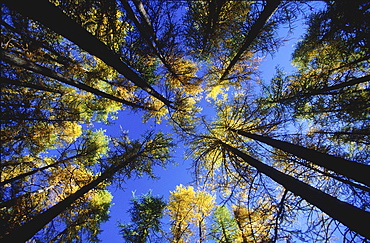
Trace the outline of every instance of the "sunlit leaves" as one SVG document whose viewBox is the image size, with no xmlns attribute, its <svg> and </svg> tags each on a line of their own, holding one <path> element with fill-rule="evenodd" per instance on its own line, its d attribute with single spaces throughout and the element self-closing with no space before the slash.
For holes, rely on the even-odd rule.
<svg viewBox="0 0 370 243">
<path fill-rule="evenodd" d="M 171 192 L 170 200 L 166 209 L 166 210 L 172 221 L 171 225 L 171 232 L 173 237 L 172 242 L 187 242 L 194 237 L 200 241 L 204 240 L 205 236 L 205 228 L 206 218 L 210 215 L 212 211 L 215 206 L 215 198 L 211 195 L 205 192 L 201 191 L 194 191 L 194 188 L 190 186 L 186 187 L 181 185 L 176 187 L 176 190 Z M 194 227 L 198 228 L 198 235 L 196 236 L 197 232 L 192 232 L 190 225 Z"/>
<path fill-rule="evenodd" d="M 210 234 L 212 238 L 215 242 L 222 242 L 226 243 L 230 242 L 242 242 L 242 240 L 240 236 L 239 237 L 240 233 L 236 219 L 230 211 L 226 206 L 217 206 L 217 207 L 214 211 L 212 217 L 211 228 L 211 232 Z"/>
</svg>

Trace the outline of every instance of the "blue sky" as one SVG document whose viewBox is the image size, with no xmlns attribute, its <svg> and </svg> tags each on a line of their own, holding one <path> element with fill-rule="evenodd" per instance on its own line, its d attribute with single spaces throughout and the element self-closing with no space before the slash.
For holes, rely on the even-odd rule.
<svg viewBox="0 0 370 243">
<path fill-rule="evenodd" d="M 169 192 L 175 190 L 175 187 L 180 184 L 187 185 L 193 181 L 191 166 L 191 161 L 184 161 L 184 148 L 180 146 L 176 151 L 174 159 L 178 166 L 170 164 L 166 170 L 156 167 L 155 172 L 161 179 L 155 180 L 144 178 L 133 180 L 128 180 L 126 184 L 121 186 L 126 190 L 117 189 L 114 185 L 109 188 L 113 196 L 113 201 L 114 205 L 111 207 L 110 220 L 102 225 L 102 232 L 99 237 L 103 243 L 109 243 L 124 242 L 119 234 L 118 222 L 129 223 L 129 216 L 126 211 L 129 209 L 129 204 L 133 191 L 136 195 L 140 195 L 152 190 L 153 195 L 161 195 L 167 200 L 169 196 Z M 303 33 L 304 29 L 301 23 L 296 23 L 297 27 L 291 35 L 289 35 L 289 40 L 279 50 L 277 54 L 273 57 L 269 55 L 264 58 L 260 66 L 260 71 L 262 71 L 262 78 L 265 82 L 271 79 L 275 72 L 275 67 L 279 65 L 287 72 L 293 71 L 290 62 L 291 55 L 294 45 Z M 106 127 L 108 135 L 117 135 L 121 127 L 127 131 L 131 139 L 139 138 L 143 132 L 151 128 L 165 132 L 170 132 L 170 126 L 163 123 L 158 125 L 151 121 L 145 124 L 142 123 L 141 113 L 130 113 L 122 112 L 117 120 L 115 120 L 115 125 Z M 279 37 L 286 37 L 289 30 L 284 28 L 279 31 Z M 203 113 L 207 113 L 207 107 L 203 107 Z"/>
</svg>

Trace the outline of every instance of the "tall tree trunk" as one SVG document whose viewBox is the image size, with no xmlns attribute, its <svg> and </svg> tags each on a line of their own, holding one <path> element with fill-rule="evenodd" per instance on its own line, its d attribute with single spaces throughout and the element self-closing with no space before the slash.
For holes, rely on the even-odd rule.
<svg viewBox="0 0 370 243">
<path fill-rule="evenodd" d="M 3 77 L 0 77 L 0 81 L 3 83 L 11 84 L 12 85 L 26 87 L 34 89 L 41 90 L 54 93 L 63 94 L 59 91 L 55 90 L 42 86 L 34 84 L 24 82 L 17 80 L 15 80 Z"/>
<path fill-rule="evenodd" d="M 132 20 L 142 36 L 143 36 L 148 45 L 151 47 L 155 54 L 161 61 L 166 68 L 174 77 L 178 77 L 178 75 L 171 65 L 166 59 L 162 53 L 162 51 L 159 44 L 158 45 L 157 37 L 152 27 L 152 25 L 148 17 L 141 1 L 139 1 L 135 0 L 134 3 L 141 16 L 143 20 L 141 23 L 131 7 L 128 2 L 128 0 L 121 0 L 121 2 L 127 13 L 128 17 Z"/>
<path fill-rule="evenodd" d="M 121 61 L 120 57 L 111 50 L 105 44 L 95 37 L 85 29 L 70 18 L 54 5 L 46 0 L 36 0 L 32 1 L 16 0 L 4 0 L 5 4 L 23 15 L 38 21 L 52 30 L 68 39 L 91 54 L 99 58 L 109 66 L 113 67 L 114 69 L 148 93 L 161 101 L 168 106 L 173 108 L 172 103 L 160 94 L 135 72 L 129 68 L 126 64 Z"/>
<path fill-rule="evenodd" d="M 57 165 L 65 162 L 69 160 L 74 159 L 80 156 L 82 156 L 82 154 L 79 154 L 56 162 L 43 167 L 39 168 L 33 170 L 19 175 L 9 179 L 5 180 L 1 182 L 0 181 L 0 186 L 3 186 L 8 183 L 12 183 L 13 182 L 21 179 L 34 174 L 41 171 L 45 170 L 49 168 L 57 166 Z"/>
<path fill-rule="evenodd" d="M 301 146 L 263 136 L 255 134 L 248 133 L 244 131 L 239 130 L 235 131 L 239 134 L 246 137 L 263 142 L 274 147 L 297 156 L 304 159 L 308 160 L 318 165 L 343 175 L 356 181 L 364 184 L 370 187 L 370 166 L 330 155 L 329 154 L 325 154 L 315 150 L 306 148 Z"/>
<path fill-rule="evenodd" d="M 366 75 L 366 76 L 359 78 L 352 79 L 348 81 L 343 82 L 339 84 L 334 85 L 318 89 L 309 89 L 306 91 L 301 91 L 300 93 L 284 98 L 278 99 L 280 100 L 273 101 L 273 103 L 279 103 L 286 102 L 291 100 L 295 100 L 295 99 L 308 97 L 321 94 L 324 95 L 328 95 L 333 94 L 329 92 L 335 90 L 337 90 L 343 88 L 352 86 L 358 84 L 364 83 L 369 81 L 370 79 L 370 75 Z"/>
<path fill-rule="evenodd" d="M 60 81 L 64 83 L 86 91 L 97 95 L 106 98 L 113 100 L 132 107 L 137 108 L 148 109 L 143 106 L 126 100 L 124 100 L 91 87 L 85 84 L 63 76 L 63 75 L 45 67 L 39 65 L 27 60 L 23 59 L 16 55 L 11 53 L 4 50 L 0 50 L 1 58 L 8 63 L 17 66 L 22 67 L 26 69 L 46 76 Z"/>
<path fill-rule="evenodd" d="M 253 25 L 251 29 L 246 37 L 242 46 L 238 52 L 232 60 L 226 69 L 220 79 L 221 80 L 225 79 L 227 75 L 228 75 L 230 71 L 239 60 L 242 55 L 249 47 L 256 38 L 261 32 L 264 26 L 268 20 L 272 15 L 278 7 L 281 2 L 281 0 L 268 0 L 266 5 L 261 13 L 259 17 Z"/>
<path fill-rule="evenodd" d="M 350 229 L 365 237 L 370 238 L 370 232 L 367 223 L 370 217 L 370 213 L 360 209 L 350 204 L 341 201 L 336 198 L 321 191 L 288 175 L 285 174 L 257 160 L 237 149 L 229 145 L 219 141 L 222 146 L 227 150 L 241 158 L 251 166 L 256 168 L 260 172 L 264 174 L 288 190 L 301 197 L 311 204 L 317 207 L 334 219 L 339 221 Z"/>
<path fill-rule="evenodd" d="M 86 193 L 98 186 L 102 182 L 107 179 L 113 176 L 118 171 L 123 168 L 136 158 L 136 156 L 131 157 L 131 158 L 117 166 L 113 166 L 109 168 L 97 178 L 74 193 L 39 215 L 33 218 L 33 219 L 19 227 L 10 232 L 2 238 L 0 238 L 3 242 L 24 242 L 28 240 L 46 225 L 75 202 L 79 198 L 83 196 Z"/>
<path fill-rule="evenodd" d="M 206 25 L 205 31 L 202 42 L 203 42 L 202 52 L 207 49 L 207 43 L 211 38 L 214 33 L 217 24 L 219 20 L 221 10 L 223 6 L 226 2 L 228 0 L 210 0 L 208 6 L 209 12 Z"/>
</svg>

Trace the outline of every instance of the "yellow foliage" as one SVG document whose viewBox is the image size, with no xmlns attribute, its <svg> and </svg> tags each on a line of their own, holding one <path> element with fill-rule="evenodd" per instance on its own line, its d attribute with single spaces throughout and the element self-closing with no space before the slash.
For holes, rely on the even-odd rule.
<svg viewBox="0 0 370 243">
<path fill-rule="evenodd" d="M 150 108 L 145 116 L 143 120 L 145 122 L 149 120 L 150 118 L 154 118 L 157 124 L 161 123 L 162 118 L 163 118 L 167 115 L 168 111 L 167 107 L 165 106 L 163 102 L 154 97 L 150 96 L 148 98 L 149 100 L 148 105 Z"/>
<path fill-rule="evenodd" d="M 82 126 L 76 123 L 77 122 L 63 121 L 61 127 L 61 138 L 64 142 L 69 143 L 71 143 L 81 136 L 82 132 Z"/>
<path fill-rule="evenodd" d="M 75 165 L 70 164 L 65 167 L 52 170 L 52 174 L 48 180 L 49 185 L 54 185 L 55 187 L 53 191 L 53 195 L 50 199 L 49 203 L 54 204 L 64 199 L 68 196 L 74 193 L 82 187 L 86 185 L 92 181 L 96 176 L 89 171 L 82 167 L 78 167 Z"/>
<path fill-rule="evenodd" d="M 201 80 L 194 81 L 194 77 L 196 77 L 196 73 L 198 69 L 197 63 L 190 60 L 184 59 L 177 59 L 171 67 L 171 73 L 167 75 L 167 79 L 166 80 L 169 86 L 173 90 L 184 90 L 186 94 L 195 95 L 202 91 L 201 86 Z"/>
<path fill-rule="evenodd" d="M 209 216 L 215 207 L 215 197 L 205 192 L 201 191 L 194 191 L 194 187 L 190 186 L 185 187 L 182 185 L 177 186 L 175 191 L 170 191 L 170 201 L 167 207 L 166 211 L 173 221 L 171 229 L 173 236 L 175 242 L 187 242 L 186 238 L 187 239 L 193 234 L 189 227 L 191 224 L 197 227 L 202 227 L 204 232 L 205 224 L 205 218 Z"/>
</svg>

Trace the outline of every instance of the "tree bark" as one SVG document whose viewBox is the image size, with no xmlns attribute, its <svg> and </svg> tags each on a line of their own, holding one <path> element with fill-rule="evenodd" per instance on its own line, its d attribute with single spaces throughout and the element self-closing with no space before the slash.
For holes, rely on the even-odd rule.
<svg viewBox="0 0 370 243">
<path fill-rule="evenodd" d="M 45 170 L 49 168 L 54 167 L 61 163 L 65 162 L 69 160 L 74 159 L 80 156 L 82 156 L 82 154 L 78 154 L 78 155 L 73 156 L 56 162 L 43 167 L 39 168 L 33 170 L 19 175 L 9 179 L 5 180 L 1 182 L 0 181 L 0 186 L 3 186 L 8 183 L 12 183 L 13 182 L 21 179 L 34 174 L 41 171 Z"/>
<path fill-rule="evenodd" d="M 93 55 L 99 58 L 109 66 L 113 67 L 115 69 L 121 74 L 151 95 L 160 100 L 169 107 L 173 108 L 172 103 L 160 94 L 140 77 L 137 73 L 130 69 L 126 64 L 121 61 L 120 57 L 111 50 L 105 44 L 95 37 L 85 29 L 70 18 L 54 5 L 46 0 L 36 0 L 32 1 L 18 0 L 4 0 L 7 6 L 23 15 L 38 21 L 42 24 L 71 41 L 81 48 Z"/>
<path fill-rule="evenodd" d="M 339 84 L 334 85 L 318 89 L 308 89 L 307 92 L 304 91 L 292 96 L 284 98 L 282 98 L 276 101 L 273 101 L 273 103 L 280 103 L 299 98 L 303 98 L 321 94 L 324 95 L 333 94 L 328 92 L 335 90 L 337 90 L 343 88 L 348 87 L 366 82 L 370 80 L 370 75 L 366 75 L 366 76 L 359 78 L 352 79 L 348 81 L 343 82 Z"/>
<path fill-rule="evenodd" d="M 97 178 L 74 193 L 55 205 L 26 223 L 10 232 L 2 238 L 0 238 L 3 242 L 24 242 L 28 240 L 46 225 L 75 202 L 79 198 L 83 196 L 86 193 L 98 186 L 100 183 L 109 178 L 125 166 L 137 156 L 134 156 L 117 166 L 113 166 L 109 168 Z"/>
<path fill-rule="evenodd" d="M 261 32 L 261 31 L 268 20 L 272 15 L 278 7 L 281 2 L 281 0 L 268 0 L 266 5 L 261 13 L 259 17 L 254 24 L 246 37 L 242 46 L 238 52 L 225 70 L 223 74 L 220 79 L 221 80 L 225 79 L 231 70 L 239 60 L 243 53 L 249 48 L 252 43 Z"/>
<path fill-rule="evenodd" d="M 155 54 L 160 60 L 166 68 L 173 76 L 178 77 L 178 75 L 175 71 L 171 65 L 162 54 L 162 51 L 158 43 L 158 41 L 155 33 L 141 1 L 134 0 L 134 3 L 141 16 L 144 21 L 140 22 L 138 18 L 129 4 L 127 0 L 121 0 L 121 2 L 127 13 L 128 17 L 132 20 L 142 36 L 143 36 L 148 45 L 151 47 Z"/>
<path fill-rule="evenodd" d="M 2 59 L 10 64 L 21 67 L 26 69 L 46 76 L 60 81 L 64 83 L 86 91 L 97 95 L 102 97 L 107 98 L 132 107 L 137 108 L 148 109 L 143 106 L 126 100 L 124 100 L 91 87 L 82 83 L 69 78 L 63 76 L 63 75 L 52 70 L 21 58 L 16 55 L 11 53 L 4 50 L 0 50 L 1 56 Z"/>
<path fill-rule="evenodd" d="M 57 91 L 49 88 L 34 84 L 24 82 L 17 80 L 15 80 L 3 77 L 0 77 L 0 81 L 3 83 L 11 84 L 12 85 L 25 87 L 34 89 L 41 90 L 54 93 L 63 94 L 59 91 Z"/>
<path fill-rule="evenodd" d="M 274 147 L 302 158 L 310 161 L 318 165 L 343 175 L 356 181 L 364 184 L 370 187 L 370 166 L 330 155 L 319 152 L 315 150 L 306 148 L 301 146 L 289 143 L 290 142 L 281 141 L 267 137 L 238 130 L 234 130 L 239 134 L 246 137 L 265 143 Z"/>
<path fill-rule="evenodd" d="M 257 160 L 237 149 L 220 141 L 224 148 L 241 158 L 250 165 L 254 167 L 259 171 L 264 174 L 290 191 L 304 199 L 311 204 L 315 206 L 334 219 L 337 220 L 350 229 L 365 237 L 370 238 L 370 232 L 366 223 L 370 217 L 370 213 L 360 209 L 350 204 L 341 201 L 336 198 L 321 191 L 288 175 L 285 174 Z"/>
</svg>

